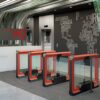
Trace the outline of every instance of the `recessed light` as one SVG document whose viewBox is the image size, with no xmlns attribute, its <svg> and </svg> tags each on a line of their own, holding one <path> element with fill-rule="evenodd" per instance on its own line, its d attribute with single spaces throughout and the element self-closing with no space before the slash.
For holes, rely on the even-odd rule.
<svg viewBox="0 0 100 100">
<path fill-rule="evenodd" d="M 72 8 L 72 6 L 68 7 L 71 8 Z"/>
<path fill-rule="evenodd" d="M 88 3 L 88 5 L 91 5 L 91 3 Z"/>
</svg>

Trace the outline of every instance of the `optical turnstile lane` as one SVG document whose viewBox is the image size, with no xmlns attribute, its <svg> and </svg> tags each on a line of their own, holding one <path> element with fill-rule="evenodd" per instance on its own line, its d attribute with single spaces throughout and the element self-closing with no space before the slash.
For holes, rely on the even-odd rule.
<svg viewBox="0 0 100 100">
<path fill-rule="evenodd" d="M 43 64 L 44 65 L 43 72 L 43 86 L 48 87 L 46 86 L 50 86 L 56 84 L 62 83 L 68 81 L 70 79 L 69 74 L 69 58 L 71 54 L 71 52 L 57 52 L 53 53 L 49 53 L 45 54 Z M 57 66 L 57 62 L 60 63 L 59 59 L 60 61 L 60 57 L 63 57 L 68 58 L 68 61 L 65 61 L 67 65 L 65 65 L 66 69 L 65 68 L 66 72 L 68 69 L 68 73 L 64 73 L 66 74 L 64 76 L 61 71 L 59 73 L 56 69 L 58 65 Z M 48 64 L 48 60 L 51 58 L 53 58 L 53 64 L 54 62 L 53 66 L 55 70 L 55 71 L 53 74 L 49 69 L 50 65 Z M 61 65 L 60 67 L 62 67 Z"/>
<path fill-rule="evenodd" d="M 23 51 L 21 50 L 21 51 L 18 51 L 16 52 L 16 76 L 17 78 L 21 78 L 27 76 L 28 73 L 28 66 L 27 67 L 26 71 L 23 72 L 23 71 L 21 71 L 21 67 L 23 67 L 21 66 L 21 55 L 27 55 L 27 58 L 28 58 L 28 54 L 29 52 L 37 52 L 37 51 L 42 51 L 42 50 L 38 50 L 38 49 L 37 50 L 25 50 L 25 51 L 23 50 Z M 28 64 L 27 65 L 28 65 Z"/>
<path fill-rule="evenodd" d="M 28 79 L 30 81 L 35 81 L 39 79 L 42 79 L 43 75 L 43 67 L 44 69 L 43 62 L 43 56 L 47 53 L 53 53 L 57 51 L 53 50 L 46 50 L 44 51 L 34 52 L 30 52 L 28 58 L 28 63 L 29 61 L 28 66 L 28 72 L 29 70 Z M 40 56 L 40 62 L 37 61 L 37 63 L 40 63 L 39 69 L 34 69 L 34 66 L 31 64 L 35 62 L 34 61 L 32 58 L 36 56 Z M 54 68 L 53 70 L 55 70 Z"/>
<path fill-rule="evenodd" d="M 83 55 L 79 55 L 71 56 L 70 59 L 70 79 L 69 88 L 70 86 L 69 93 L 71 95 L 75 95 L 86 91 L 91 90 L 92 92 L 92 89 L 98 87 L 99 85 L 99 69 L 98 71 L 99 65 L 99 55 L 97 54 L 81 54 Z M 76 83 L 75 83 L 77 78 L 79 77 L 76 78 L 75 71 L 76 65 L 75 67 L 75 62 L 77 62 L 78 61 L 84 61 L 85 65 L 84 64 L 85 67 L 82 69 L 86 70 L 84 68 L 89 67 L 90 71 L 89 73 L 90 73 L 88 80 L 85 78 L 87 78 L 86 74 L 85 76 L 86 72 L 84 73 L 84 78 L 82 82 L 77 84 L 79 84 L 80 85 L 76 85 Z M 94 65 L 92 64 L 93 62 L 94 60 Z M 93 68 L 94 66 L 94 70 L 93 72 Z M 81 66 L 84 67 L 81 65 L 79 66 Z M 78 64 L 77 65 L 78 67 Z"/>
</svg>

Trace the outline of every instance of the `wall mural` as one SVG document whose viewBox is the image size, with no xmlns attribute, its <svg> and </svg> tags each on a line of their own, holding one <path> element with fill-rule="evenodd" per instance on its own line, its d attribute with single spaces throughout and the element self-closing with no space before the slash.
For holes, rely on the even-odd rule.
<svg viewBox="0 0 100 100">
<path fill-rule="evenodd" d="M 70 28 L 71 30 L 72 22 L 72 18 L 71 20 L 68 16 L 65 16 L 61 17 L 57 17 L 55 20 L 60 22 L 61 30 L 61 35 L 62 39 L 66 40 L 66 46 L 69 48 L 67 49 L 73 53 L 75 52 L 75 48 L 78 47 L 78 44 L 76 44 L 69 33 Z M 67 23 L 66 24 L 66 22 L 67 22 Z"/>
<path fill-rule="evenodd" d="M 86 53 L 94 53 L 96 51 L 100 53 L 100 50 L 98 45 L 100 45 L 100 37 L 97 24 L 97 20 L 95 12 L 93 9 L 89 9 L 91 10 L 85 10 L 73 12 L 70 13 L 60 14 L 55 15 L 55 42 L 54 40 L 55 44 L 55 50 L 60 51 L 66 51 L 70 50 L 73 53 L 79 54 Z"/>
<path fill-rule="evenodd" d="M 96 50 L 95 51 L 96 47 L 95 49 L 95 44 L 97 44 L 97 40 L 99 36 L 98 28 L 97 25 L 96 14 L 95 13 L 91 14 L 87 16 L 86 15 L 85 21 L 84 19 L 82 23 L 83 23 L 82 29 L 82 33 L 81 31 L 79 37 L 81 41 L 84 41 L 87 45 L 87 52 L 90 53 L 94 53 Z"/>
</svg>

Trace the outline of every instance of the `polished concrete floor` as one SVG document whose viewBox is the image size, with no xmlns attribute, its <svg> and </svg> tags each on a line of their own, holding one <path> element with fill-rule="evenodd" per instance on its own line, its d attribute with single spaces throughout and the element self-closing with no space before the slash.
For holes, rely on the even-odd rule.
<svg viewBox="0 0 100 100">
<path fill-rule="evenodd" d="M 28 92 L 22 89 L 16 87 L 4 82 L 0 81 L 0 100 L 48 100 L 41 97 Z"/>
<path fill-rule="evenodd" d="M 46 88 L 42 86 L 42 80 L 34 82 L 31 82 L 31 83 L 27 81 L 27 78 L 23 78 L 19 79 L 16 78 L 15 71 L 11 71 L 13 72 L 8 72 L 0 73 L 0 81 L 2 81 L 9 84 L 24 90 L 29 92 L 33 94 L 33 98 L 34 96 L 34 94 L 39 96 L 40 97 L 47 98 L 45 99 L 52 100 L 99 100 L 100 96 L 100 87 L 93 90 L 95 91 L 92 93 L 91 93 L 88 91 L 75 96 L 70 96 L 69 93 L 69 84 L 68 82 L 52 86 L 48 87 L 46 87 Z M 6 99 L 1 99 L 1 95 L 0 97 L 0 100 L 4 100 Z M 31 100 L 35 100 L 37 99 L 33 99 Z M 9 94 L 11 91 L 8 93 Z M 29 100 L 31 99 L 26 99 Z M 27 95 L 26 93 L 25 95 Z M 9 100 L 8 98 L 7 100 Z M 13 100 L 15 100 L 14 98 Z M 19 98 L 18 100 L 20 100 Z M 25 100 L 24 98 L 23 100 Z M 41 100 L 40 98 L 39 100 Z"/>
</svg>

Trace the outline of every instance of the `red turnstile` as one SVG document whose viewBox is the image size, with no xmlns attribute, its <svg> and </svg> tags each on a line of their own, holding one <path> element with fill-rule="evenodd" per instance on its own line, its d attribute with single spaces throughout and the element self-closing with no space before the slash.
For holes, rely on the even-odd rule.
<svg viewBox="0 0 100 100">
<path fill-rule="evenodd" d="M 28 76 L 29 81 L 35 81 L 41 78 L 42 78 L 43 75 L 43 67 L 45 67 L 43 66 L 43 55 L 45 55 L 46 53 L 53 53 L 53 52 L 57 52 L 53 50 L 46 50 L 46 51 L 37 51 L 37 52 L 30 52 L 29 55 L 28 59 L 29 59 L 29 65 L 28 65 L 28 69 L 29 69 L 29 75 Z M 40 62 L 37 61 L 37 63 L 40 63 L 40 66 L 38 66 L 39 67 L 39 69 L 35 69 L 34 66 L 32 66 L 32 63 L 34 63 L 34 60 L 32 59 L 33 57 L 38 56 L 40 57 Z M 36 62 L 35 63 L 36 63 Z M 37 65 L 37 64 L 36 65 Z"/>
<path fill-rule="evenodd" d="M 83 54 L 81 55 L 77 55 L 70 57 L 70 85 L 69 83 L 70 88 L 69 91 L 70 95 L 75 95 L 79 93 L 84 92 L 88 90 L 93 90 L 91 89 L 95 88 L 99 86 L 99 74 L 98 70 L 99 72 L 98 66 L 99 68 L 99 55 L 97 54 Z M 82 65 L 76 64 L 75 66 L 76 61 L 77 62 L 79 61 L 83 61 L 84 63 L 84 65 L 80 64 Z M 78 65 L 79 66 L 78 68 L 77 75 L 75 74 L 75 70 L 77 69 L 75 69 Z M 84 71 L 84 75 L 82 76 L 83 75 L 78 75 L 79 72 L 80 74 Z M 89 73 L 89 75 L 87 74 L 87 77 L 85 74 L 87 73 Z M 83 71 L 80 73 L 81 69 Z M 80 67 L 84 67 L 83 69 Z"/>
<path fill-rule="evenodd" d="M 43 50 L 33 50 L 29 51 L 17 51 L 16 56 L 16 61 L 17 59 L 16 64 L 16 77 L 19 78 L 23 77 L 27 75 L 26 73 L 28 73 L 28 65 L 26 71 L 21 71 L 21 67 L 23 66 L 20 65 L 21 61 L 20 63 L 21 59 L 20 56 L 23 55 L 28 55 L 29 52 L 34 52 L 41 51 Z"/>
<path fill-rule="evenodd" d="M 44 64 L 43 73 L 43 86 L 48 86 L 60 83 L 68 81 L 70 77 L 69 78 L 69 58 L 71 54 L 70 52 L 57 52 L 53 53 L 47 53 L 44 58 L 44 62 L 43 66 Z M 66 73 L 63 75 L 61 70 L 58 71 L 57 69 L 60 63 L 60 67 L 58 68 L 62 68 L 63 64 L 63 63 L 67 63 L 65 64 L 64 64 L 66 72 L 68 70 L 68 73 Z M 51 59 L 53 60 L 53 65 L 54 71 L 50 70 L 50 63 L 52 63 L 48 61 Z M 63 58 L 61 61 L 60 58 L 63 57 L 64 57 L 68 59 L 68 60 L 64 59 L 66 60 L 63 62 Z M 68 65 L 68 69 L 67 68 Z"/>
</svg>

